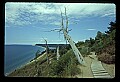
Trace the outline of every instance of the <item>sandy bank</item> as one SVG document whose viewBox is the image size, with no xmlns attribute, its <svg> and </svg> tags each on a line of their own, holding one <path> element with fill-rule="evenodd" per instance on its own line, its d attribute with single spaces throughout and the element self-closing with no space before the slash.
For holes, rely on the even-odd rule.
<svg viewBox="0 0 120 82">
<path fill-rule="evenodd" d="M 38 57 L 37 57 L 36 61 L 40 60 L 41 56 L 42 58 L 46 53 L 47 52 L 44 53 Z M 33 59 L 33 60 L 27 63 L 26 65 L 28 65 L 35 62 L 35 59 Z"/>
</svg>

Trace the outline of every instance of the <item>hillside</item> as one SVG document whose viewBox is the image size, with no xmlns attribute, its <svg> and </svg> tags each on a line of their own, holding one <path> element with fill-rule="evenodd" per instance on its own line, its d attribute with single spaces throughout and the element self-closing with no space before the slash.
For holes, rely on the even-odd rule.
<svg viewBox="0 0 120 82">
<path fill-rule="evenodd" d="M 94 51 L 96 52 L 96 56 L 97 55 L 99 60 L 105 63 L 106 63 L 110 64 L 115 63 L 115 40 L 116 26 L 116 22 L 110 22 L 109 26 L 110 25 L 108 28 L 108 31 L 105 31 L 105 33 L 103 33 L 99 31 L 97 33 L 95 39 L 91 38 L 89 40 L 85 40 L 85 42 L 80 42 L 80 40 L 77 44 L 76 42 L 76 46 L 77 46 L 83 51 L 88 53 Z"/>
<path fill-rule="evenodd" d="M 116 23 L 114 22 L 110 22 L 110 27 L 108 27 L 108 31 L 104 32 L 106 33 L 100 33 L 102 32 L 98 31 L 96 36 L 95 39 L 90 38 L 90 40 L 85 40 L 85 42 L 83 42 L 79 41 L 76 45 L 78 48 L 80 52 L 83 56 L 87 64 L 87 67 L 84 67 L 80 65 L 79 64 L 70 46 L 70 45 L 63 46 L 65 45 L 61 44 L 59 52 L 60 56 L 59 60 L 57 60 L 56 53 L 57 52 L 53 50 L 49 50 L 48 53 L 49 62 L 48 60 L 47 62 L 47 57 L 46 53 L 42 53 L 44 54 L 40 56 L 40 55 L 36 53 L 36 57 L 34 60 L 30 61 L 30 63 L 26 65 L 21 68 L 16 70 L 7 76 L 19 76 L 23 77 L 27 76 L 34 77 L 54 77 L 71 78 L 93 78 L 93 77 L 90 66 L 91 66 L 92 59 L 87 56 L 91 55 L 91 52 L 95 52 L 98 58 L 102 63 L 103 66 L 110 75 L 114 77 L 115 75 L 115 41 Z M 56 46 L 58 45 L 54 44 L 50 46 Z M 39 45 L 41 44 L 36 44 Z M 44 44 L 43 46 L 45 46 Z"/>
<path fill-rule="evenodd" d="M 76 75 L 81 73 L 80 69 L 77 67 L 78 63 L 74 55 L 73 54 L 72 50 L 69 50 L 66 54 L 62 55 L 60 59 L 58 60 L 56 60 L 56 56 L 54 55 L 52 54 L 54 53 L 49 53 L 49 64 L 47 64 L 46 55 L 46 53 L 45 53 L 37 58 L 37 59 L 32 60 L 31 62 L 21 68 L 15 70 L 15 71 L 8 75 L 9 77 L 13 76 L 17 77 L 15 76 L 20 77 L 29 77 L 27 76 L 32 77 L 64 77 L 64 78 L 66 77 L 71 78 L 69 77 L 74 77 Z"/>
</svg>

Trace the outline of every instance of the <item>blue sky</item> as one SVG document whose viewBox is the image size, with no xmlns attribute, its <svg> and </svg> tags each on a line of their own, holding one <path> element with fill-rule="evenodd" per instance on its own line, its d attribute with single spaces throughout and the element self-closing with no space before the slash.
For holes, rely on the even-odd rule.
<svg viewBox="0 0 120 82">
<path fill-rule="evenodd" d="M 65 42 L 63 34 L 60 34 L 60 37 L 59 34 L 59 33 L 55 31 L 51 32 L 46 32 L 57 28 L 59 29 L 61 25 L 61 14 L 60 9 L 62 12 L 64 17 L 64 7 L 66 7 L 69 24 L 69 29 L 73 29 L 69 32 L 69 34 L 75 42 L 82 41 L 83 41 L 90 38 L 90 37 L 94 38 L 96 35 L 97 31 L 99 31 L 104 32 L 108 30 L 107 28 L 109 25 L 110 21 L 115 21 L 116 19 L 116 8 L 115 4 L 101 3 L 25 3 L 7 2 L 5 5 L 5 44 L 36 44 L 41 43 L 39 44 L 45 43 L 43 39 L 47 39 L 48 43 L 60 43 L 58 44 L 65 43 Z M 65 22 L 64 25 L 65 27 Z"/>
</svg>

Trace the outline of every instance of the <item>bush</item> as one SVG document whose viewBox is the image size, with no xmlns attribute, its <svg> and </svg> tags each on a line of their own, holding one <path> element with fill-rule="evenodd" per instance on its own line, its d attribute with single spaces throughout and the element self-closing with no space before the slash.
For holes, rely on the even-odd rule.
<svg viewBox="0 0 120 82">
<path fill-rule="evenodd" d="M 112 55 L 105 53 L 101 53 L 103 54 L 98 55 L 98 60 L 99 60 L 105 63 L 110 64 L 115 63 L 115 56 L 110 56 Z"/>
<path fill-rule="evenodd" d="M 84 48 L 79 48 L 79 50 L 83 57 L 84 57 L 90 54 L 90 49 L 87 49 L 87 47 L 82 47 Z"/>
<path fill-rule="evenodd" d="M 55 60 L 53 61 L 50 66 L 50 70 L 49 71 L 51 72 L 49 72 L 51 76 L 57 76 L 61 77 L 66 76 L 72 76 L 76 74 L 80 73 L 80 69 L 78 68 L 77 67 L 78 62 L 72 50 L 68 51 L 66 54 L 62 55 L 63 56 L 59 58 L 61 59 L 57 60 L 59 61 Z"/>
<path fill-rule="evenodd" d="M 70 76 L 73 76 L 77 74 L 81 74 L 79 73 L 81 72 L 79 68 L 77 68 L 77 63 L 76 65 L 77 61 L 76 63 L 76 58 L 72 58 L 74 59 L 71 59 L 71 62 L 70 60 L 68 64 L 69 70 L 68 72 Z M 74 70 L 74 71 L 73 72 L 73 70 Z"/>
</svg>

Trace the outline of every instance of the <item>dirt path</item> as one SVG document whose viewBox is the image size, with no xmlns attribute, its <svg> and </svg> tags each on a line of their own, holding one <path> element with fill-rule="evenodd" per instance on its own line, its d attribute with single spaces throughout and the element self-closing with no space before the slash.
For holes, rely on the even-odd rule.
<svg viewBox="0 0 120 82">
<path fill-rule="evenodd" d="M 115 64 L 108 64 L 101 62 L 103 67 L 108 73 L 108 75 L 109 73 L 112 78 L 115 77 Z M 91 57 L 96 60 L 98 60 L 98 59 L 94 52 L 90 52 L 94 55 L 89 55 L 89 57 Z"/>
<path fill-rule="evenodd" d="M 97 59 L 96 55 L 88 55 L 88 56 L 84 58 L 84 59 L 86 63 L 86 67 L 81 65 L 78 65 L 78 66 L 81 70 L 82 73 L 81 74 L 76 76 L 76 77 L 81 78 L 94 78 L 93 75 L 91 68 L 91 64 L 94 59 L 97 60 Z M 115 77 L 115 64 L 108 64 L 102 63 L 103 66 L 106 71 L 113 77 Z M 94 54 L 94 53 L 93 52 L 93 54 Z"/>
<path fill-rule="evenodd" d="M 113 77 L 115 77 L 115 64 L 108 64 L 102 63 L 103 66 L 108 73 Z"/>
<path fill-rule="evenodd" d="M 89 57 L 85 57 L 84 59 L 86 63 L 86 66 L 83 66 L 79 65 L 77 66 L 81 69 L 82 73 L 79 75 L 76 76 L 79 78 L 93 78 L 93 73 L 92 75 L 91 67 L 92 59 Z"/>
</svg>

